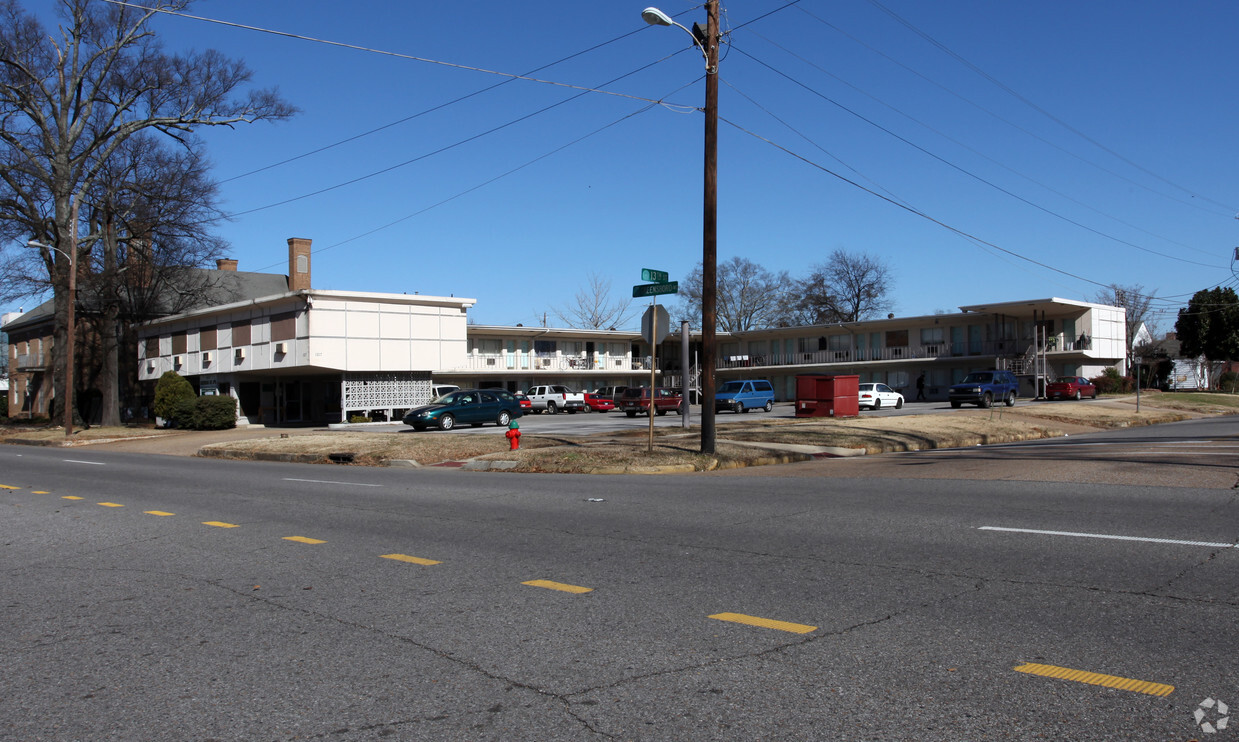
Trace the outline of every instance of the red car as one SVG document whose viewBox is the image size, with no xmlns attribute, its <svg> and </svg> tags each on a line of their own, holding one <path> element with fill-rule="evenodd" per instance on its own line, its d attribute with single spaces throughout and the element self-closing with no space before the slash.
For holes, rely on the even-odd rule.
<svg viewBox="0 0 1239 742">
<path fill-rule="evenodd" d="M 610 397 L 596 396 L 591 392 L 585 392 L 584 396 L 586 404 L 590 411 L 606 413 L 614 409 L 615 405 Z"/>
<path fill-rule="evenodd" d="M 1063 376 L 1046 385 L 1045 393 L 1048 399 L 1071 399 L 1078 400 L 1085 396 L 1095 399 L 1097 395 L 1096 386 L 1087 379 L 1082 377 L 1075 377 Z"/>
<path fill-rule="evenodd" d="M 522 413 L 531 412 L 532 408 L 532 402 L 524 392 L 520 391 L 517 391 L 513 393 L 519 402 Z"/>
</svg>

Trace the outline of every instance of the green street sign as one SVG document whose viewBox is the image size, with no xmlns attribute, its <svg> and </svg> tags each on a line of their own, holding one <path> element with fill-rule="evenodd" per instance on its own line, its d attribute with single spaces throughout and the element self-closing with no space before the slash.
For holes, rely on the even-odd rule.
<svg viewBox="0 0 1239 742">
<path fill-rule="evenodd" d="M 632 295 L 635 298 L 645 297 L 668 294 L 674 294 L 678 292 L 678 282 L 666 282 L 660 283 L 634 285 Z"/>
<path fill-rule="evenodd" d="M 669 279 L 669 275 L 667 272 L 651 269 L 642 268 L 641 280 L 658 283 L 667 283 Z"/>
</svg>

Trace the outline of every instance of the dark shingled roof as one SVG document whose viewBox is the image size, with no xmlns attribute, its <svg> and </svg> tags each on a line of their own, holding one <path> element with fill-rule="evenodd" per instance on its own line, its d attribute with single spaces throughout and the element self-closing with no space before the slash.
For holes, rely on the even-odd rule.
<svg viewBox="0 0 1239 742">
<path fill-rule="evenodd" d="M 201 300 L 189 307 L 179 307 L 176 311 L 181 312 L 286 293 L 288 289 L 287 276 L 275 274 L 195 268 L 184 268 L 185 282 L 197 284 L 209 281 L 211 285 Z M 54 302 L 50 299 L 3 326 L 0 330 L 9 333 L 52 322 L 54 318 Z M 173 302 L 167 301 L 161 315 L 171 313 Z"/>
</svg>

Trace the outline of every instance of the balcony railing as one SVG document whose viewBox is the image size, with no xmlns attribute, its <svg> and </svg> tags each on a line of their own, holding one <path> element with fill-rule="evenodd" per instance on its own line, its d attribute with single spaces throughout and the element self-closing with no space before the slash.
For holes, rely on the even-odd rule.
<svg viewBox="0 0 1239 742">
<path fill-rule="evenodd" d="M 475 371 L 591 371 L 617 373 L 633 370 L 650 370 L 650 357 L 635 357 L 602 353 L 584 354 L 572 354 L 517 352 L 501 352 L 497 353 L 473 353 L 467 357 L 464 370 Z"/>
<path fill-rule="evenodd" d="M 1032 339 L 1005 340 L 948 342 L 878 348 L 804 351 L 788 353 L 727 354 L 720 357 L 716 365 L 719 369 L 757 367 L 851 364 L 888 361 L 968 357 L 1019 358 L 1033 351 Z M 577 354 L 522 352 L 470 353 L 462 370 L 506 372 L 580 372 L 619 373 L 651 369 L 652 359 L 648 356 L 614 355 L 605 353 Z M 1069 338 L 1051 336 L 1047 342 L 1047 352 L 1088 350 L 1092 339 Z M 674 370 L 660 357 L 657 364 L 660 369 Z M 671 359 L 671 366 L 678 366 L 678 359 Z"/>
</svg>

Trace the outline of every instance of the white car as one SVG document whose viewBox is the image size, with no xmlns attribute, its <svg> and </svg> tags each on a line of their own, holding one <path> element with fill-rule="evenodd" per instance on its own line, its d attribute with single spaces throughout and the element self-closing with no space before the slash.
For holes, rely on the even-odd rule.
<svg viewBox="0 0 1239 742">
<path fill-rule="evenodd" d="M 858 406 L 862 409 L 866 408 L 875 410 L 885 407 L 903 408 L 904 400 L 903 395 L 895 391 L 885 384 L 881 383 L 860 383 L 859 388 L 859 397 Z"/>
</svg>

